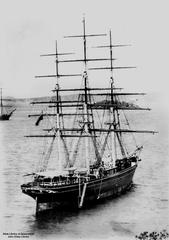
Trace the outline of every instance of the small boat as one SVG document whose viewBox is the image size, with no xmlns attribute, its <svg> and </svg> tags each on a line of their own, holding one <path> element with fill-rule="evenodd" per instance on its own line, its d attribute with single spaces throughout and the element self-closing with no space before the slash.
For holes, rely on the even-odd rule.
<svg viewBox="0 0 169 240">
<path fill-rule="evenodd" d="M 39 126 L 42 120 L 54 119 L 50 128 L 43 128 L 44 134 L 28 135 L 24 137 L 35 138 L 43 138 L 50 141 L 49 146 L 46 152 L 43 156 L 39 165 L 39 170 L 27 174 L 33 179 L 21 185 L 22 192 L 31 197 L 36 201 L 36 213 L 59 206 L 81 208 L 93 202 L 97 202 L 98 200 L 119 195 L 131 188 L 134 174 L 140 160 L 140 153 L 143 147 L 131 142 L 126 136 L 138 133 L 155 133 L 155 131 L 145 130 L 131 130 L 129 121 L 126 116 L 125 111 L 151 110 L 148 108 L 143 108 L 133 104 L 121 100 L 124 96 L 137 95 L 144 95 L 144 93 L 126 93 L 120 88 L 116 88 L 113 74 L 115 69 L 126 69 L 131 67 L 113 66 L 112 48 L 126 45 L 115 45 L 112 43 L 111 30 L 109 34 L 109 43 L 106 45 L 97 46 L 97 48 L 106 48 L 110 50 L 110 55 L 106 58 L 89 58 L 87 52 L 87 40 L 91 37 L 103 37 L 108 35 L 102 34 L 86 34 L 85 19 L 83 19 L 83 35 L 67 36 L 67 38 L 78 38 L 83 40 L 83 59 L 65 59 L 65 56 L 71 53 L 59 53 L 57 47 L 56 41 L 56 52 L 42 55 L 55 58 L 56 66 L 56 74 L 52 75 L 36 76 L 40 78 L 45 77 L 52 78 L 56 78 L 56 84 L 53 90 L 54 95 L 51 100 L 41 101 L 32 101 L 32 105 L 41 105 L 48 109 L 36 114 L 30 114 L 29 117 L 37 117 L 35 125 Z M 103 70 L 110 72 L 110 84 L 106 87 L 102 79 L 103 87 L 91 87 L 90 82 L 89 71 L 98 71 Z M 82 63 L 84 69 L 82 73 L 68 74 L 60 74 L 59 69 L 60 64 L 67 62 L 72 64 L 77 62 Z M 63 88 L 61 83 L 60 78 L 76 77 L 77 75 L 81 79 L 77 88 Z M 105 67 L 88 67 L 91 62 L 108 62 L 109 65 Z M 132 150 L 127 150 L 127 143 L 129 144 Z M 65 93 L 70 93 L 66 99 Z"/>
<path fill-rule="evenodd" d="M 9 105 L 4 105 L 3 102 L 2 91 L 2 87 L 1 89 L 1 93 L 0 106 L 0 110 L 1 108 L 0 113 L 0 120 L 9 120 L 13 113 L 16 109 L 12 109 L 12 110 L 10 109 L 14 107 Z M 5 101 L 9 101 L 8 99 L 4 99 Z"/>
</svg>

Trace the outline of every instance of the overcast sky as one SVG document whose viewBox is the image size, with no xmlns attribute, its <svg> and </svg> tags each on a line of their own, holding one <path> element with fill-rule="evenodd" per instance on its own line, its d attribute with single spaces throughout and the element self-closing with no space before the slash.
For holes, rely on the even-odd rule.
<svg viewBox="0 0 169 240">
<path fill-rule="evenodd" d="M 55 74 L 54 58 L 41 58 L 39 54 L 46 53 L 51 53 L 55 51 L 55 40 L 58 39 L 58 49 L 61 51 L 75 51 L 76 46 L 78 51 L 82 51 L 82 41 L 78 39 L 71 40 L 63 39 L 63 35 L 82 34 L 82 20 L 84 13 L 86 20 L 86 29 L 87 33 L 108 33 L 111 28 L 112 32 L 113 44 L 122 43 L 127 43 L 133 45 L 124 49 L 115 49 L 113 55 L 118 60 L 113 63 L 117 66 L 137 66 L 137 68 L 132 70 L 121 70 L 115 72 L 115 79 L 118 86 L 124 86 L 127 90 L 153 92 L 159 91 L 163 93 L 168 91 L 169 40 L 169 13 L 168 15 L 169 4 L 167 0 L 66 0 L 0 0 L 0 87 L 4 87 L 4 94 L 9 96 L 18 97 L 24 97 L 47 96 L 55 83 L 55 79 L 35 79 L 34 75 Z M 72 78 L 60 80 L 64 87 L 76 86 L 81 80 Z M 94 39 L 88 40 L 88 47 L 100 44 L 104 44 L 108 43 L 108 37 Z M 100 86 L 105 84 L 103 73 L 96 75 L 96 81 L 94 84 L 94 73 L 91 73 L 93 84 Z M 97 49 L 97 56 L 104 57 L 110 53 Z M 69 73 L 71 69 L 65 66 L 61 68 L 62 73 Z M 79 73 L 79 68 L 73 67 L 73 72 Z M 76 57 L 72 55 L 71 58 Z"/>
</svg>

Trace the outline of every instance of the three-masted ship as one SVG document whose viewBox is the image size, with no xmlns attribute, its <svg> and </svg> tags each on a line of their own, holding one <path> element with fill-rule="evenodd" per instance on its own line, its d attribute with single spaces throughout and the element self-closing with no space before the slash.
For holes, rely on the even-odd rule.
<svg viewBox="0 0 169 240">
<path fill-rule="evenodd" d="M 138 133 L 154 133 L 154 131 L 144 130 L 132 130 L 125 114 L 126 111 L 135 110 L 151 110 L 148 108 L 141 108 L 136 105 L 121 101 L 121 97 L 132 95 L 144 95 L 144 93 L 126 93 L 120 88 L 116 88 L 114 82 L 113 73 L 115 69 L 125 69 L 133 67 L 122 67 L 113 65 L 113 60 L 112 51 L 114 47 L 120 47 L 126 45 L 112 45 L 111 30 L 109 36 L 109 44 L 105 46 L 96 46 L 99 48 L 107 48 L 111 51 L 107 58 L 89 58 L 87 54 L 87 39 L 91 37 L 104 37 L 106 34 L 86 34 L 85 25 L 85 19 L 83 19 L 83 35 L 66 36 L 70 38 L 79 38 L 83 40 L 83 59 L 62 59 L 70 53 L 59 53 L 56 45 L 56 52 L 53 54 L 46 54 L 41 56 L 54 56 L 56 63 L 56 74 L 36 77 L 43 77 L 56 78 L 56 85 L 53 91 L 55 95 L 48 101 L 33 101 L 32 104 L 48 105 L 48 111 L 43 111 L 39 114 L 32 114 L 28 117 L 37 117 L 36 125 L 39 125 L 42 120 L 54 119 L 50 128 L 43 128 L 44 134 L 29 135 L 25 137 L 34 137 L 48 139 L 50 144 L 41 162 L 39 170 L 30 174 L 33 180 L 21 185 L 22 192 L 35 199 L 37 204 L 36 211 L 38 212 L 45 209 L 50 209 L 59 206 L 73 206 L 80 208 L 100 199 L 118 195 L 131 188 L 133 176 L 140 160 L 140 153 L 142 146 L 134 146 L 128 138 L 128 143 L 134 147 L 132 151 L 127 150 L 125 142 L 125 137 L 131 134 Z M 110 73 L 110 85 L 102 88 L 90 86 L 89 71 L 99 71 L 103 69 Z M 65 63 L 74 63 L 79 62 L 83 64 L 83 73 L 67 74 L 64 75 L 59 73 L 59 64 Z M 72 77 L 81 76 L 80 88 L 63 88 L 60 83 L 60 78 Z M 89 62 L 99 62 L 106 61 L 110 65 L 107 67 L 89 67 Z M 65 92 L 69 94 L 65 98 Z M 122 112 L 124 116 L 122 120 L 121 116 Z"/>
<path fill-rule="evenodd" d="M 0 120 L 9 120 L 13 113 L 16 109 L 12 108 L 14 107 L 9 105 L 4 105 L 3 102 L 2 89 L 1 87 L 1 91 L 0 95 L 1 93 L 0 102 Z M 7 98 L 6 101 L 9 101 Z"/>
</svg>

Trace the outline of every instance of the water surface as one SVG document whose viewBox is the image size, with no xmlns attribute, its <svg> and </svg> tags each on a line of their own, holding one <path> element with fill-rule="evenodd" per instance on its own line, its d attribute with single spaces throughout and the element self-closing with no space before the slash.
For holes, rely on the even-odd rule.
<svg viewBox="0 0 169 240">
<path fill-rule="evenodd" d="M 22 193 L 20 187 L 23 182 L 23 174 L 35 170 L 39 160 L 39 156 L 43 150 L 43 146 L 42 141 L 35 139 L 27 139 L 23 136 L 31 132 L 34 120 L 26 117 L 29 113 L 30 107 L 27 103 L 18 103 L 17 111 L 15 112 L 10 121 L 0 121 L 0 145 L 1 187 L 1 212 L 0 239 L 8 239 L 3 233 L 32 233 L 28 239 L 134 239 L 135 235 L 143 231 L 160 231 L 163 229 L 169 229 L 169 223 L 168 219 L 169 213 L 169 156 L 168 151 L 169 147 L 168 120 L 169 120 L 164 108 L 158 105 L 158 98 L 153 97 L 149 99 L 154 109 L 146 114 L 141 112 L 137 113 L 133 119 L 140 129 L 157 129 L 160 133 L 156 135 L 141 135 L 137 136 L 138 142 L 143 142 L 144 148 L 141 156 L 142 160 L 134 176 L 134 185 L 131 191 L 117 198 L 105 201 L 95 206 L 91 206 L 90 208 L 78 211 L 55 211 L 43 214 L 37 218 L 35 216 L 35 201 Z"/>
</svg>

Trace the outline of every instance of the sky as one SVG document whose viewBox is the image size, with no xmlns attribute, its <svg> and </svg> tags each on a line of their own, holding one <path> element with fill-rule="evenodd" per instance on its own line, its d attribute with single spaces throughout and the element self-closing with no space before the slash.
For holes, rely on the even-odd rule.
<svg viewBox="0 0 169 240">
<path fill-rule="evenodd" d="M 88 34 L 93 33 L 109 33 L 110 28 L 112 32 L 112 39 L 114 44 L 131 44 L 130 47 L 114 49 L 113 55 L 117 60 L 113 61 L 115 66 L 136 66 L 136 69 L 128 70 L 115 70 L 114 75 L 117 86 L 125 88 L 132 91 L 159 92 L 167 94 L 168 86 L 169 26 L 168 1 L 162 0 L 57 0 L 0 0 L 0 85 L 3 89 L 4 95 L 20 98 L 29 97 L 48 96 L 55 85 L 56 79 L 44 78 L 46 79 L 38 79 L 34 77 L 37 75 L 55 74 L 55 65 L 54 58 L 42 58 L 39 54 L 55 52 L 55 41 L 58 40 L 58 51 L 62 52 L 83 51 L 81 39 L 64 39 L 63 36 L 82 33 L 82 20 L 84 15 L 86 20 L 86 31 Z M 100 49 L 95 50 L 89 47 L 108 44 L 108 36 L 87 40 L 88 50 L 95 55 L 89 57 L 108 57 L 109 52 L 104 52 Z M 109 78 L 108 74 L 100 70 L 99 75 L 92 73 L 88 73 L 91 78 L 91 84 L 98 86 L 105 86 L 106 82 L 104 75 Z M 81 80 L 68 78 L 60 80 L 60 84 L 64 87 L 77 87 Z M 69 65 L 60 66 L 61 73 L 79 73 L 79 65 L 73 67 Z M 70 56 L 71 59 L 81 55 Z"/>
</svg>

